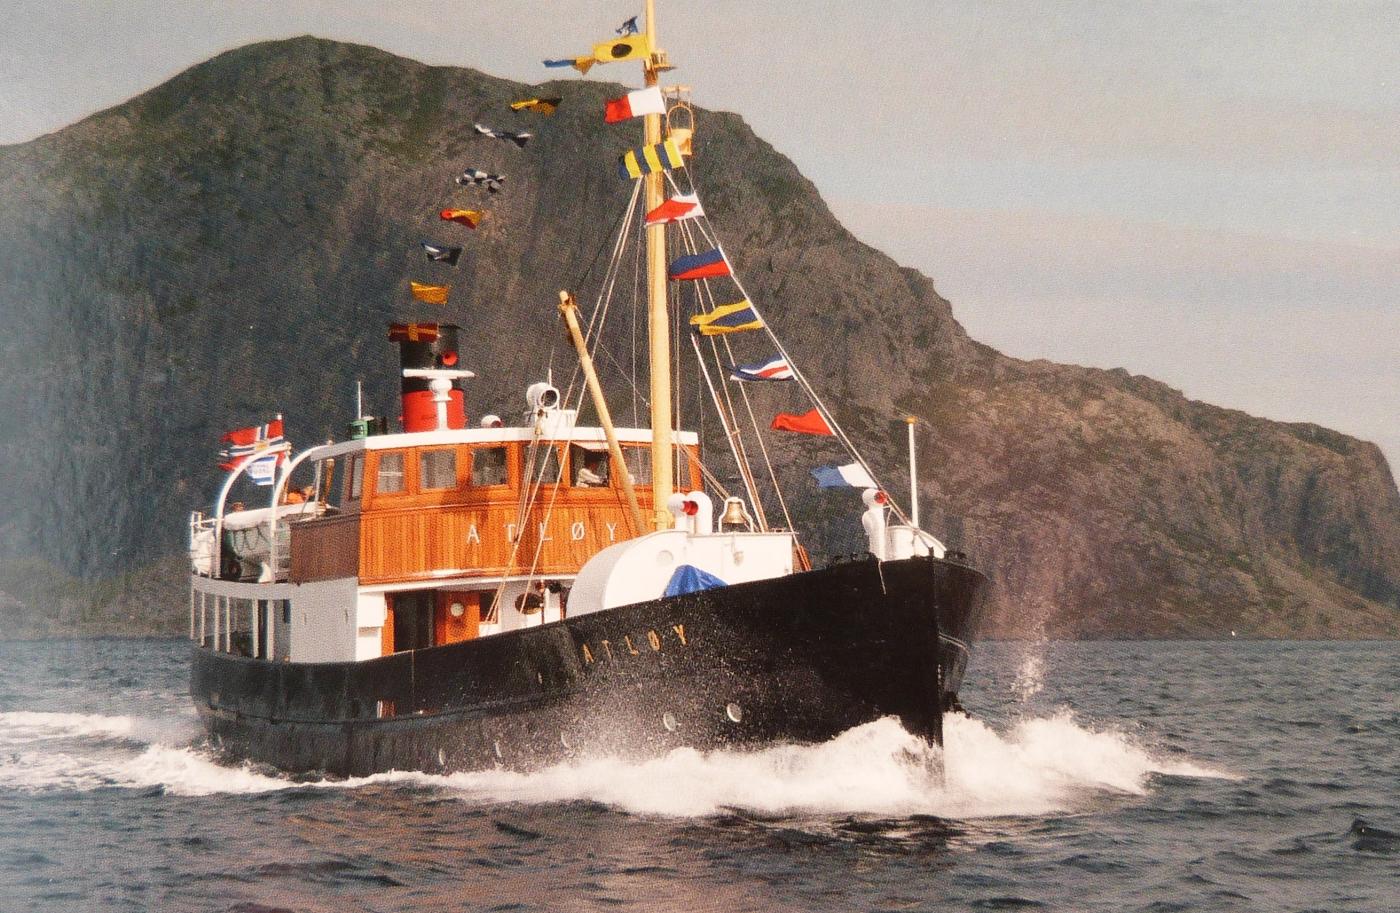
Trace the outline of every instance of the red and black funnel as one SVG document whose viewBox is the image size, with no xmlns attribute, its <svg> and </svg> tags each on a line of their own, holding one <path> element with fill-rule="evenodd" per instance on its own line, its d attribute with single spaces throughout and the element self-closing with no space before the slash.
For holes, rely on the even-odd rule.
<svg viewBox="0 0 1400 913">
<path fill-rule="evenodd" d="M 428 377 L 403 377 L 403 369 L 442 369 L 457 370 L 461 368 L 458 335 L 461 328 L 453 324 L 421 323 L 399 324 L 390 324 L 388 339 L 399 345 L 401 369 L 402 424 L 404 432 L 432 431 L 438 428 L 438 412 Z M 466 424 L 465 404 L 461 378 L 452 379 L 447 410 L 447 424 L 450 429 L 463 429 Z"/>
</svg>

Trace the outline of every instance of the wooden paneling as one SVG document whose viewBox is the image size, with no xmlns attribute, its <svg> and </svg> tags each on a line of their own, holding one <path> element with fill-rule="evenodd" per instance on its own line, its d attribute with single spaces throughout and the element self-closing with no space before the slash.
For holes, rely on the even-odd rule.
<svg viewBox="0 0 1400 913">
<path fill-rule="evenodd" d="M 447 447 L 403 448 L 404 491 L 381 494 L 374 489 L 375 473 L 383 452 L 370 454 L 360 528 L 358 573 L 363 584 L 424 581 L 452 576 L 490 576 L 525 573 L 532 569 L 539 574 L 573 574 L 599 550 L 643 532 L 634 528 L 615 470 L 608 486 L 595 488 L 542 485 L 526 518 L 519 516 L 522 446 L 514 443 L 508 446 L 508 485 L 477 487 L 470 486 L 468 446 L 457 445 L 457 488 L 420 491 L 419 452 Z M 651 516 L 652 492 L 650 485 L 638 485 L 637 494 L 644 516 Z M 570 478 L 567 444 L 558 446 L 564 480 Z M 690 447 L 690 487 L 700 487 L 700 475 Z"/>
<path fill-rule="evenodd" d="M 359 571 L 361 534 L 359 516 L 332 516 L 295 522 L 290 525 L 290 541 L 291 563 L 288 579 L 295 583 L 356 576 Z"/>
<path fill-rule="evenodd" d="M 376 511 L 362 515 L 359 575 L 363 584 L 429 579 L 461 575 L 488 576 L 526 572 L 533 565 L 540 574 L 573 574 L 600 549 L 638 534 L 618 493 L 608 489 L 561 489 L 551 508 L 547 493 L 521 524 L 515 499 L 477 505 L 451 505 Z M 650 510 L 650 497 L 639 497 L 644 512 Z"/>
</svg>

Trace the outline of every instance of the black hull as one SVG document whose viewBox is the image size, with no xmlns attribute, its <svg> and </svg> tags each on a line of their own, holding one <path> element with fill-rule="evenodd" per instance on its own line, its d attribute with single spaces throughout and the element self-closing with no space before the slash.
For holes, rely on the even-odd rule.
<svg viewBox="0 0 1400 913">
<path fill-rule="evenodd" d="M 195 647 L 190 693 L 215 742 L 231 754 L 289 770 L 361 775 L 395 769 L 446 771 L 505 766 L 524 770 L 588 754 L 653 756 L 683 745 L 700 749 L 780 742 L 821 742 L 855 725 L 893 714 L 914 734 L 941 743 L 943 711 L 955 701 L 985 596 L 986 578 L 966 565 L 926 557 L 887 562 L 859 561 L 790 576 L 631 605 L 534 628 L 359 662 L 302 664 L 249 659 Z"/>
</svg>

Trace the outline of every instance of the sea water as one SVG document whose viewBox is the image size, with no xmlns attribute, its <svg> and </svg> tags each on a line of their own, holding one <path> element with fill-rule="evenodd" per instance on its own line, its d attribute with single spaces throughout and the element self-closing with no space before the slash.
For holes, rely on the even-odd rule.
<svg viewBox="0 0 1400 913">
<path fill-rule="evenodd" d="M 397 772 L 356 779 L 293 778 L 247 764 L 223 765 L 205 745 L 186 693 L 188 647 L 178 639 L 0 643 L 0 911 L 131 911 L 750 910 L 1173 910 L 1394 911 L 1400 899 L 1400 643 L 987 643 L 976 650 L 963 698 L 973 717 L 949 716 L 941 758 L 889 719 L 862 726 L 821 745 L 742 752 L 678 752 L 642 763 L 595 757 L 527 775 L 498 770 L 442 776 Z"/>
</svg>

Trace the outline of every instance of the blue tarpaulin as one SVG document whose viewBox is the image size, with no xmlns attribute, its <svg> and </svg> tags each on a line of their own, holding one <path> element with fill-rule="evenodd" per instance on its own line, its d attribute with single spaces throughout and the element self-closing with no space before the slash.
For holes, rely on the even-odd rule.
<svg viewBox="0 0 1400 913">
<path fill-rule="evenodd" d="M 727 585 L 725 581 L 692 565 L 681 565 L 676 569 L 666 587 L 663 596 L 667 597 L 702 591 Z"/>
</svg>

